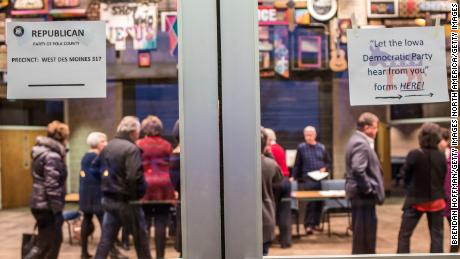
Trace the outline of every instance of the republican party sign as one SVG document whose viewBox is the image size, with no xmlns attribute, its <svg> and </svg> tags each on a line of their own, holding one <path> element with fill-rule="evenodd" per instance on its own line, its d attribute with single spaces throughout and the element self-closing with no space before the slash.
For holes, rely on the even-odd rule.
<svg viewBox="0 0 460 259">
<path fill-rule="evenodd" d="M 106 97 L 106 52 L 105 23 L 98 21 L 81 21 L 67 22 L 13 22 L 7 23 L 7 50 L 8 54 L 7 69 L 8 73 L 7 84 L 7 99 L 14 99 L 74 98 L 87 98 Z"/>
<path fill-rule="evenodd" d="M 449 101 L 447 80 L 445 40 L 443 27 L 407 27 L 399 28 L 360 29 L 354 34 L 352 29 L 347 30 L 350 98 L 351 105 L 374 105 L 420 103 L 443 102 Z"/>
</svg>

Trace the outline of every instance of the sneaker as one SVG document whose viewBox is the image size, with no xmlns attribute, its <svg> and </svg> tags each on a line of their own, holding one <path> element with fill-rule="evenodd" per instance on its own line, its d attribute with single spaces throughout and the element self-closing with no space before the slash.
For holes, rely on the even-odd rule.
<svg viewBox="0 0 460 259">
<path fill-rule="evenodd" d="M 122 254 L 121 253 L 119 250 L 114 247 L 110 252 L 110 258 L 113 259 L 128 259 L 130 258 Z"/>
<path fill-rule="evenodd" d="M 323 232 L 323 229 L 318 226 L 314 226 L 313 229 L 314 231 L 319 232 Z"/>
<path fill-rule="evenodd" d="M 313 228 L 312 227 L 308 227 L 304 229 L 306 230 L 305 231 L 307 235 L 311 235 L 315 232 L 313 232 Z"/>
</svg>

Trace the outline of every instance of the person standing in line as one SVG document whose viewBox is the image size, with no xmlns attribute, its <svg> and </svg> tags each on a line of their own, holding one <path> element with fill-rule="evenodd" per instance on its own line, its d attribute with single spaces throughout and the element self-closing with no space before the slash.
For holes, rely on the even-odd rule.
<svg viewBox="0 0 460 259">
<path fill-rule="evenodd" d="M 263 255 L 266 256 L 267 255 L 273 239 L 275 238 L 275 228 L 276 224 L 275 213 L 275 199 L 273 191 L 273 185 L 278 183 L 283 180 L 283 176 L 279 167 L 274 159 L 265 156 L 264 152 L 267 146 L 267 137 L 265 132 L 262 128 L 261 133 L 261 157 L 262 189 L 262 202 L 263 236 Z"/>
<path fill-rule="evenodd" d="M 439 149 L 445 154 L 446 158 L 446 163 L 447 171 L 444 184 L 444 187 L 446 199 L 446 207 L 444 211 L 444 215 L 447 219 L 450 227 L 451 225 L 451 213 L 452 209 L 451 204 L 451 158 L 450 137 L 450 133 L 448 129 L 442 128 L 441 131 L 441 140 L 439 144 Z M 450 245 L 450 253 L 459 253 L 459 245 Z M 458 210 L 459 209 L 453 209 Z"/>
<path fill-rule="evenodd" d="M 79 205 L 80 209 L 83 213 L 83 219 L 81 229 L 81 258 L 84 259 L 93 257 L 88 251 L 88 238 L 95 229 L 92 219 L 94 214 L 99 222 L 102 230 L 103 213 L 104 214 L 101 203 L 102 196 L 101 185 L 102 166 L 99 155 L 106 145 L 107 143 L 107 137 L 104 133 L 98 132 L 91 132 L 87 138 L 87 143 L 90 148 L 83 157 L 81 163 L 79 197 Z M 114 246 L 111 251 L 111 259 L 119 258 L 117 259 L 125 258 Z"/>
<path fill-rule="evenodd" d="M 346 182 L 345 186 L 347 198 L 351 200 L 352 214 L 352 228 L 353 232 L 352 249 L 352 254 L 375 254 L 376 250 L 377 225 L 376 204 L 383 204 L 385 197 L 382 172 L 380 162 L 374 148 L 374 143 L 378 130 L 379 120 L 377 116 L 369 112 L 365 112 L 359 116 L 357 123 L 357 131 L 352 135 L 347 144 L 345 157 L 346 163 Z"/>
<path fill-rule="evenodd" d="M 143 211 L 140 207 L 129 204 L 132 201 L 137 201 L 144 196 L 146 188 L 142 165 L 141 150 L 135 145 L 135 141 L 139 138 L 140 130 L 140 123 L 137 117 L 131 116 L 126 116 L 121 121 L 117 128 L 117 134 L 115 138 L 110 141 L 100 154 L 103 165 L 106 169 L 103 173 L 102 178 L 102 205 L 105 211 L 103 221 L 101 240 L 98 246 L 95 257 L 97 259 L 106 259 L 110 250 L 113 246 L 118 232 L 122 225 L 128 228 L 133 237 L 137 258 L 142 259 L 151 259 L 149 244 L 149 240 Z"/>
<path fill-rule="evenodd" d="M 63 238 L 62 232 L 63 218 L 62 211 L 65 204 L 67 169 L 65 162 L 66 150 L 70 132 L 67 125 L 59 121 L 54 121 L 48 124 L 46 137 L 43 136 L 37 137 L 36 143 L 32 150 L 32 174 L 33 182 L 32 193 L 30 201 L 30 208 L 35 219 L 38 230 L 38 235 L 34 246 L 24 258 L 29 259 L 57 259 Z"/>
<path fill-rule="evenodd" d="M 329 172 L 331 168 L 331 159 L 324 145 L 316 141 L 317 136 L 315 127 L 307 126 L 304 130 L 304 134 L 305 142 L 300 143 L 297 148 L 297 152 L 293 172 L 293 177 L 298 180 L 300 189 L 305 190 L 321 190 L 321 181 L 318 181 L 309 176 L 308 173 L 314 171 Z M 305 231 L 307 235 L 312 234 L 314 230 L 319 230 L 319 225 L 320 223 L 322 210 L 324 202 L 320 201 L 308 202 L 306 208 L 304 222 Z"/>
<path fill-rule="evenodd" d="M 438 145 L 441 139 L 440 127 L 436 124 L 432 123 L 425 123 L 422 126 L 418 137 L 420 148 L 412 150 L 408 153 L 403 169 L 404 173 L 404 181 L 407 188 L 406 200 L 403 206 L 403 211 L 402 220 L 399 232 L 397 253 L 410 253 L 410 239 L 414 230 L 423 214 L 427 214 L 431 240 L 430 253 L 443 253 L 443 215 L 446 204 L 445 199 L 444 184 L 445 176 L 447 171 L 446 160 L 444 153 L 440 151 Z"/>
<path fill-rule="evenodd" d="M 170 157 L 169 165 L 170 167 L 170 178 L 174 188 L 176 192 L 176 196 L 179 202 L 176 205 L 176 236 L 175 249 L 180 253 L 179 257 L 182 257 L 182 233 L 181 214 L 180 181 L 180 148 L 179 125 L 179 120 L 177 120 L 174 126 L 172 131 L 172 135 L 176 140 L 177 144 L 175 148 L 174 148 Z"/>
<path fill-rule="evenodd" d="M 288 248 L 292 246 L 291 207 L 290 199 L 291 193 L 291 184 L 289 178 L 289 171 L 286 164 L 286 156 L 283 147 L 279 145 L 276 141 L 276 135 L 273 130 L 268 128 L 264 128 L 267 136 L 268 147 L 270 151 L 281 170 L 284 177 L 282 181 L 278 184 L 274 185 L 274 191 L 276 207 L 276 221 L 279 228 L 280 236 L 279 241 L 282 248 Z"/>
<path fill-rule="evenodd" d="M 141 200 L 147 202 L 143 206 L 147 221 L 147 227 L 149 234 L 152 218 L 154 218 L 155 231 L 156 259 L 163 259 L 165 254 L 166 236 L 166 230 L 170 214 L 171 204 L 166 203 L 160 204 L 149 204 L 150 201 L 170 201 L 175 200 L 175 192 L 169 174 L 169 159 L 172 152 L 172 145 L 160 136 L 163 130 L 163 125 L 160 119 L 155 116 L 150 115 L 142 121 L 142 131 L 145 135 L 145 137 L 135 142 L 142 151 L 142 159 L 145 179 L 147 184 L 147 188 L 146 193 Z"/>
</svg>

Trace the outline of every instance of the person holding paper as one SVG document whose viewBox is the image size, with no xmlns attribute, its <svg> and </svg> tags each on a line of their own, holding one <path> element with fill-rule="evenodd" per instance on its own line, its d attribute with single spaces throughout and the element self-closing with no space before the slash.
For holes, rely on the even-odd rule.
<svg viewBox="0 0 460 259">
<path fill-rule="evenodd" d="M 316 141 L 317 134 L 316 133 L 316 129 L 312 126 L 307 126 L 304 130 L 304 134 L 305 142 L 298 144 L 297 151 L 293 172 L 293 177 L 299 181 L 299 186 L 301 190 L 321 190 L 321 179 L 319 178 L 314 179 L 312 176 L 314 171 L 326 172 L 330 171 L 331 165 L 331 159 L 324 145 Z M 324 202 L 320 201 L 316 201 L 314 202 L 309 202 L 306 207 L 306 211 L 304 221 L 304 225 L 306 234 L 313 234 L 313 231 L 319 229 L 321 214 Z"/>
<path fill-rule="evenodd" d="M 374 149 L 374 143 L 378 130 L 379 120 L 377 116 L 369 112 L 365 112 L 359 116 L 357 124 L 357 130 L 351 137 L 346 146 L 346 182 L 345 186 L 347 198 L 351 200 L 352 214 L 352 227 L 353 231 L 352 254 L 375 254 L 376 248 L 377 224 L 377 219 L 375 205 L 383 203 L 385 197 L 382 172 L 379 159 Z"/>
</svg>

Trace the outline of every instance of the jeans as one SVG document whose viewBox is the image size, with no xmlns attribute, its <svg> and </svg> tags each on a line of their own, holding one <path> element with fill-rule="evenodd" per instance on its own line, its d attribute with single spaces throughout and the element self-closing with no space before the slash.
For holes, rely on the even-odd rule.
<svg viewBox="0 0 460 259">
<path fill-rule="evenodd" d="M 404 210 L 402 217 L 398 240 L 398 246 L 397 253 L 410 253 L 410 239 L 413 232 L 423 214 L 426 213 L 427 215 L 430 234 L 431 240 L 430 253 L 443 253 L 443 210 L 435 212 L 421 212 L 411 207 Z"/>
<path fill-rule="evenodd" d="M 279 228 L 280 236 L 279 240 L 281 247 L 285 248 L 286 247 L 290 247 L 292 244 L 292 230 L 291 223 L 292 219 L 291 212 L 291 204 L 290 200 L 291 192 L 291 184 L 289 178 L 285 177 L 282 182 L 274 186 L 274 192 L 276 204 L 276 218 L 277 224 Z"/>
<path fill-rule="evenodd" d="M 156 258 L 164 258 L 165 253 L 166 239 L 166 230 L 168 223 L 170 211 L 170 205 L 166 204 L 161 204 L 157 205 L 143 205 L 143 209 L 146 217 L 147 225 L 148 232 L 150 233 L 151 223 L 153 218 L 154 222 L 155 232 Z"/>
<path fill-rule="evenodd" d="M 57 259 L 63 238 L 62 230 L 63 220 L 62 212 L 54 213 L 50 210 L 32 209 L 32 213 L 37 223 L 38 231 L 38 235 L 35 246 L 32 249 L 29 254 L 23 257 L 29 259 Z"/>
<path fill-rule="evenodd" d="M 124 226 L 128 228 L 130 233 L 133 235 L 137 258 L 142 259 L 151 259 L 149 244 L 149 240 L 143 211 L 140 207 L 131 206 L 127 203 L 121 202 L 117 202 L 116 206 L 113 204 L 111 209 L 106 210 L 103 220 L 102 233 L 101 239 L 95 256 L 96 259 L 105 259 L 107 257 L 121 226 Z"/>
</svg>

